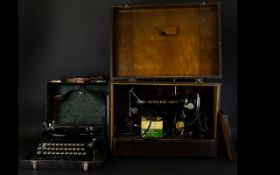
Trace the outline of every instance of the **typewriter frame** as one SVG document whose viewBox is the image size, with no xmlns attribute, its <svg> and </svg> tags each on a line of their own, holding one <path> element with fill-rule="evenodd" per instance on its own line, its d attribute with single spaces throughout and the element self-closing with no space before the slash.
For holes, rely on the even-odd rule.
<svg viewBox="0 0 280 175">
<path fill-rule="evenodd" d="M 107 153 L 107 146 L 98 153 L 97 159 L 87 160 L 57 160 L 59 159 L 53 160 L 38 160 L 34 159 L 36 152 L 36 145 L 34 148 L 20 159 L 19 164 L 20 168 L 35 169 L 82 169 L 83 171 L 96 170 L 100 169 L 104 162 L 105 157 Z M 93 125 L 95 124 L 84 126 L 77 126 L 83 128 L 92 127 L 94 130 L 96 126 L 98 130 L 99 128 L 101 132 L 98 132 L 98 136 L 105 140 L 104 141 L 105 145 L 107 145 L 107 124 L 109 107 L 108 84 L 106 82 L 84 83 L 77 83 L 55 82 L 48 82 L 48 103 L 47 107 L 48 109 L 47 116 L 46 120 L 48 124 L 48 129 L 43 132 L 47 132 L 51 128 L 55 128 L 72 127 L 71 125 L 53 124 L 51 119 L 52 111 L 52 100 L 54 93 L 54 89 L 58 89 L 62 87 L 70 87 L 68 91 L 64 92 L 65 94 L 71 90 L 78 90 L 77 87 L 87 86 L 106 87 L 103 92 L 105 96 L 106 93 L 105 101 L 106 101 L 105 107 L 106 105 L 105 117 L 103 126 L 99 125 Z M 43 139 L 42 137 L 37 143 Z M 102 90 L 99 91 L 102 92 Z M 72 89 L 71 88 L 72 85 Z"/>
</svg>

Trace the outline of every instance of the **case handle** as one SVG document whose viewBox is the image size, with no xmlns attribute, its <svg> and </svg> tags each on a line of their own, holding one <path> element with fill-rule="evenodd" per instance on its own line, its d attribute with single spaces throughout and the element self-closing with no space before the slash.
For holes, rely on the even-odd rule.
<svg viewBox="0 0 280 175">
<path fill-rule="evenodd" d="M 159 34 L 163 36 L 170 35 L 177 35 L 178 31 L 177 27 L 173 26 L 165 26 L 167 27 L 162 27 L 158 28 L 158 30 Z"/>
</svg>

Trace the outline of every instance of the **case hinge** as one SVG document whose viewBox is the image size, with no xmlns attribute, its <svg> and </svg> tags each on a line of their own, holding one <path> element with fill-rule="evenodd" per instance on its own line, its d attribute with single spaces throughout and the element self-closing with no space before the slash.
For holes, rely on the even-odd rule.
<svg viewBox="0 0 280 175">
<path fill-rule="evenodd" d="M 195 81 L 197 83 L 203 83 L 203 78 L 196 78 Z"/>
<path fill-rule="evenodd" d="M 134 78 L 129 78 L 128 81 L 131 82 L 136 82 L 138 80 Z"/>
</svg>

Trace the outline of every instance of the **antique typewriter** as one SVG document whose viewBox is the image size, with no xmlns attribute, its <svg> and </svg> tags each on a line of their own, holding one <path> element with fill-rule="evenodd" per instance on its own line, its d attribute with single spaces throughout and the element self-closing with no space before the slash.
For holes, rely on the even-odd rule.
<svg viewBox="0 0 280 175">
<path fill-rule="evenodd" d="M 90 127 L 79 128 L 77 127 L 68 127 L 53 129 L 43 132 L 43 139 L 39 141 L 36 150 L 36 154 L 35 159 L 40 160 L 64 160 L 81 161 L 85 161 L 96 160 L 97 154 L 98 156 L 98 151 L 102 150 L 102 147 L 105 147 L 105 143 L 102 137 L 97 136 L 98 133 L 96 128 L 94 130 L 92 126 Z"/>
<path fill-rule="evenodd" d="M 47 121 L 43 123 L 45 129 L 42 133 L 42 137 L 37 143 L 34 149 L 21 160 L 21 167 L 26 168 L 41 169 L 39 168 L 58 169 L 77 169 L 82 168 L 85 172 L 89 169 L 96 169 L 101 167 L 107 150 L 106 127 L 107 103 L 108 103 L 107 86 L 106 82 L 96 80 L 88 82 L 81 81 L 85 79 L 78 79 L 60 82 L 61 81 L 53 81 L 48 83 L 48 113 Z"/>
</svg>

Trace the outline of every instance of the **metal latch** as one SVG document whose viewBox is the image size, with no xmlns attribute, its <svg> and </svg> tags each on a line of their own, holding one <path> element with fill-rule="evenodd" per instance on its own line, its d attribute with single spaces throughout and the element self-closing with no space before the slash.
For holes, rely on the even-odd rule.
<svg viewBox="0 0 280 175">
<path fill-rule="evenodd" d="M 88 162 L 83 162 L 82 165 L 83 171 L 86 171 L 84 172 L 88 171 Z"/>
<path fill-rule="evenodd" d="M 33 160 L 31 161 L 32 167 L 34 170 L 38 169 L 38 161 L 37 160 Z"/>
<path fill-rule="evenodd" d="M 124 8 L 129 8 L 128 4 L 125 4 Z"/>
<path fill-rule="evenodd" d="M 206 3 L 207 0 L 204 0 L 201 2 L 201 6 L 206 6 L 207 1 Z"/>
<path fill-rule="evenodd" d="M 195 81 L 197 83 L 203 83 L 203 79 L 201 78 L 196 78 Z"/>
</svg>

